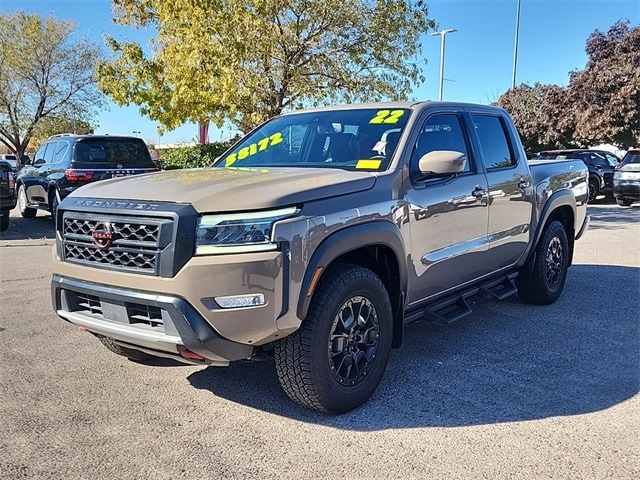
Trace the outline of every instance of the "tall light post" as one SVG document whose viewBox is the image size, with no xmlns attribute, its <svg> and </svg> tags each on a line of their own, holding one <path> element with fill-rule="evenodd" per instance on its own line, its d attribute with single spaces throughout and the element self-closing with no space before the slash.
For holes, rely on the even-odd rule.
<svg viewBox="0 0 640 480">
<path fill-rule="evenodd" d="M 520 0 L 517 0 L 516 24 L 515 29 L 514 53 L 513 64 L 512 85 L 512 89 L 516 88 L 515 87 L 516 79 L 517 55 L 518 49 L 519 29 L 520 9 Z"/>
<path fill-rule="evenodd" d="M 444 29 L 440 31 L 432 33 L 431 36 L 436 36 L 441 35 L 441 43 L 440 64 L 439 87 L 439 100 L 442 101 L 443 95 L 444 66 L 445 41 L 446 34 L 456 32 L 456 29 Z"/>
</svg>

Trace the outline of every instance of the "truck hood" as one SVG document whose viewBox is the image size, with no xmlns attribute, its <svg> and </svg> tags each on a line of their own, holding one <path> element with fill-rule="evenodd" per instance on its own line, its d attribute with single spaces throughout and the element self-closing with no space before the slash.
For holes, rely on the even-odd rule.
<svg viewBox="0 0 640 480">
<path fill-rule="evenodd" d="M 187 203 L 193 205 L 198 212 L 253 210 L 297 204 L 316 199 L 332 197 L 370 189 L 376 182 L 375 175 L 365 172 L 351 172 L 338 169 L 310 168 L 277 168 L 261 169 L 208 168 L 200 169 L 177 170 L 111 179 L 88 184 L 74 191 L 69 197 L 74 197 L 141 201 Z"/>
</svg>

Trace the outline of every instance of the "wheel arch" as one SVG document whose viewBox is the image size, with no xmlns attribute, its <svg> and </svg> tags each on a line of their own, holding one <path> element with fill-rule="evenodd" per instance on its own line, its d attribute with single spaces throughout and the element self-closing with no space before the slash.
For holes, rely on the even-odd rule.
<svg viewBox="0 0 640 480">
<path fill-rule="evenodd" d="M 529 256 L 528 263 L 532 263 L 530 261 L 535 254 L 535 247 L 538 243 L 547 225 L 557 219 L 564 227 L 567 237 L 569 248 L 569 267 L 572 263 L 575 238 L 575 223 L 577 216 L 575 201 L 575 197 L 571 191 L 562 190 L 553 194 L 547 201 L 542 211 L 534 234 Z"/>
<path fill-rule="evenodd" d="M 401 233 L 394 224 L 385 220 L 382 220 L 345 228 L 333 234 L 321 242 L 312 255 L 304 275 L 297 306 L 297 315 L 302 321 L 306 318 L 315 289 L 331 265 L 337 262 L 357 264 L 373 271 L 383 282 L 390 298 L 393 314 L 393 347 L 397 348 L 401 344 L 403 324 L 404 302 L 407 283 L 406 253 Z"/>
</svg>

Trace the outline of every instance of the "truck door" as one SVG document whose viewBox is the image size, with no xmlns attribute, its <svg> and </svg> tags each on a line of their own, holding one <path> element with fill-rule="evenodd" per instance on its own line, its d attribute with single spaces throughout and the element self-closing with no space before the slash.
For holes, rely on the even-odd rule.
<svg viewBox="0 0 640 480">
<path fill-rule="evenodd" d="M 524 253 L 529 243 L 533 198 L 532 179 L 527 161 L 516 133 L 511 124 L 506 118 L 499 114 L 472 112 L 472 118 L 487 177 L 490 203 L 488 228 L 489 246 L 488 264 L 495 270 L 514 265 Z"/>
<path fill-rule="evenodd" d="M 464 127 L 465 123 L 461 114 L 454 113 L 439 113 L 429 116 L 421 127 L 409 161 L 410 186 L 406 188 L 405 199 L 408 203 L 410 228 L 409 271 L 411 288 L 408 294 L 409 304 L 416 304 L 421 300 L 474 279 L 487 273 L 486 260 L 488 249 L 487 229 L 488 219 L 488 185 L 480 164 L 474 160 L 470 136 Z M 439 178 L 433 177 L 422 178 L 417 162 L 424 154 L 436 150 L 452 150 L 465 153 L 467 161 L 463 171 L 459 174 Z"/>
</svg>

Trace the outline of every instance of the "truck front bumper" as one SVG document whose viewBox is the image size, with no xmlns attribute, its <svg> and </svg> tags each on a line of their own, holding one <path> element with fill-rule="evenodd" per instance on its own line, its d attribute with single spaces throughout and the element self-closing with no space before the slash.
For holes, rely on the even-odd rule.
<svg viewBox="0 0 640 480">
<path fill-rule="evenodd" d="M 253 346 L 224 339 L 188 302 L 181 298 L 123 289 L 54 275 L 52 279 L 52 302 L 58 315 L 66 320 L 95 334 L 109 337 L 126 347 L 140 350 L 157 356 L 173 358 L 186 363 L 199 363 L 226 366 L 231 361 L 250 358 L 253 352 Z M 185 350 L 200 355 L 205 360 L 195 360 L 193 355 L 184 355 Z"/>
</svg>

